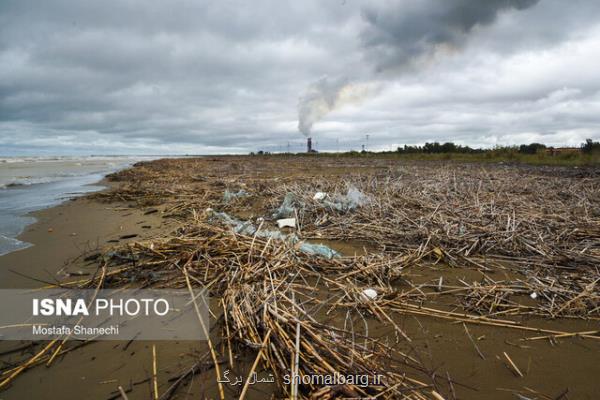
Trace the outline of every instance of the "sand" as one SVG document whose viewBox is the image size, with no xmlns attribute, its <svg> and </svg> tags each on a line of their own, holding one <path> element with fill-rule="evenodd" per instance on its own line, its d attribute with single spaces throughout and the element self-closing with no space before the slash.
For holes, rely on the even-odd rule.
<svg viewBox="0 0 600 400">
<path fill-rule="evenodd" d="M 40 282 L 17 274 L 16 272 L 45 281 L 53 282 L 67 278 L 66 271 L 79 272 L 80 266 L 75 269 L 68 264 L 70 260 L 107 244 L 108 239 L 124 241 L 134 239 L 119 239 L 122 235 L 137 234 L 136 239 L 147 237 L 166 227 L 166 223 L 158 213 L 146 215 L 140 210 L 128 208 L 124 205 L 106 204 L 83 198 L 77 198 L 55 207 L 32 213 L 38 223 L 28 226 L 18 239 L 35 245 L 0 257 L 0 288 L 23 288 L 40 287 Z M 141 227 L 150 225 L 150 229 Z"/>
<path fill-rule="evenodd" d="M 0 257 L 0 288 L 34 288 L 46 285 L 42 281 L 53 282 L 70 278 L 65 272 L 94 273 L 79 262 L 69 263 L 82 254 L 93 251 L 100 246 L 107 245 L 109 240 L 137 240 L 157 234 L 161 230 L 170 229 L 159 213 L 145 215 L 141 210 L 128 208 L 126 204 L 107 204 L 79 197 L 55 207 L 33 213 L 38 222 L 28 227 L 19 238 L 35 245 Z M 76 399 L 109 399 L 121 384 L 127 391 L 132 383 L 145 381 L 152 366 L 151 345 L 147 342 L 104 341 L 92 343 L 59 358 L 51 368 L 34 368 L 21 375 L 8 389 L 0 394 L 1 399 L 35 399 L 58 398 L 65 400 Z M 171 371 L 170 375 L 189 363 L 180 363 L 181 355 L 191 351 L 192 343 L 156 342 L 161 372 Z M 136 384 L 130 399 L 150 399 L 150 385 L 145 382 Z M 0 341 L 0 353 L 20 346 L 24 343 Z M 17 353 L 2 355 L 2 361 L 8 362 L 22 358 L 22 354 L 28 354 L 25 350 Z M 139 234 L 134 239 L 119 239 L 122 235 Z M 32 278 L 27 278 L 12 271 L 16 271 Z M 141 226 L 151 226 L 150 230 Z"/>
</svg>

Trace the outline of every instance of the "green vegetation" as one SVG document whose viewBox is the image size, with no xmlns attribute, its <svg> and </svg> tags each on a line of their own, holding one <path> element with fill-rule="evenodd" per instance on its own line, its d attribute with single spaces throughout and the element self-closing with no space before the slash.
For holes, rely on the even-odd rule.
<svg viewBox="0 0 600 400">
<path fill-rule="evenodd" d="M 418 160 L 451 160 L 467 162 L 497 162 L 520 163 L 542 165 L 600 165 L 600 143 L 589 139 L 578 148 L 561 148 L 557 149 L 538 143 L 516 146 L 499 146 L 492 149 L 476 149 L 451 143 L 440 144 L 436 142 L 432 143 L 427 143 L 423 146 L 406 146 L 398 148 L 396 152 L 387 152 L 388 155 L 395 155 L 400 158 Z"/>
<path fill-rule="evenodd" d="M 587 139 L 586 141 L 581 147 L 582 152 L 588 154 L 596 154 L 600 153 L 600 142 L 594 142 L 590 139 Z"/>
<path fill-rule="evenodd" d="M 600 165 L 600 143 L 588 139 L 578 148 L 554 148 L 538 143 L 534 143 L 517 146 L 500 146 L 490 149 L 472 148 L 468 146 L 457 145 L 451 142 L 441 144 L 437 142 L 427 143 L 422 146 L 408 146 L 398 147 L 396 151 L 371 152 L 365 151 L 353 151 L 335 154 L 341 157 L 369 157 L 432 161 L 441 160 L 450 160 L 460 162 L 520 163 L 538 165 L 558 165 L 569 166 Z M 331 153 L 315 153 L 314 156 L 325 155 L 331 155 Z M 267 155 L 271 153 L 261 151 L 257 153 Z M 306 155 L 306 153 L 298 153 L 298 155 Z"/>
</svg>

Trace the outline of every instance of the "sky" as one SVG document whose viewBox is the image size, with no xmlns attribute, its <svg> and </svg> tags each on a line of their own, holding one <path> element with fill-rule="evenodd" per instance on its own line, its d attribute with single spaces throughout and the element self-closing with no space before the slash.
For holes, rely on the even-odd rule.
<svg viewBox="0 0 600 400">
<path fill-rule="evenodd" d="M 539 142 L 555 146 L 577 146 L 587 138 L 600 140 L 600 2 L 596 0 L 345 0 L 161 1 L 1 0 L 0 5 L 0 155 L 153 154 L 201 154 L 246 153 L 253 151 L 302 151 L 309 135 L 319 150 L 382 150 L 434 141 L 484 147 Z"/>
</svg>

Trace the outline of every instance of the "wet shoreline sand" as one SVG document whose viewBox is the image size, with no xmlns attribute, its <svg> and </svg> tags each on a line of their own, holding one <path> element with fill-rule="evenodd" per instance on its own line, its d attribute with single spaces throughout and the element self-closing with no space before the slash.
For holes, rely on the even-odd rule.
<svg viewBox="0 0 600 400">
<path fill-rule="evenodd" d="M 112 240 L 122 242 L 151 236 L 169 228 L 159 213 L 147 215 L 142 211 L 124 204 L 108 204 L 82 197 L 69 200 L 57 206 L 31 213 L 37 221 L 25 228 L 19 239 L 34 244 L 32 246 L 0 257 L 0 288 L 36 288 L 60 281 L 82 279 L 94 273 L 94 269 L 85 266 L 81 261 L 81 255 L 92 254 Z M 74 399 L 109 399 L 115 394 L 118 385 L 129 391 L 134 386 L 137 392 L 131 398 L 150 398 L 150 385 L 146 380 L 152 364 L 151 343 L 143 341 L 104 341 L 89 344 L 58 358 L 51 367 L 34 368 L 24 373 L 0 394 L 2 399 L 43 399 L 47 398 Z M 192 351 L 192 343 L 155 342 L 164 371 L 176 372 L 185 366 L 179 363 L 182 355 Z M 7 363 L 17 360 L 33 351 L 34 347 L 26 347 L 18 352 L 2 355 L 1 359 Z M 0 353 L 22 347 L 27 343 L 0 341 Z M 139 236 L 125 240 L 119 237 L 134 234 Z"/>
</svg>

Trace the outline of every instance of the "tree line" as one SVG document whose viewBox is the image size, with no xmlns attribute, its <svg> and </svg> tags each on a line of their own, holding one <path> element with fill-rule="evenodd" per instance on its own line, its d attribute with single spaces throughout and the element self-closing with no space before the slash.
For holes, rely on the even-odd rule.
<svg viewBox="0 0 600 400">
<path fill-rule="evenodd" d="M 450 153 L 455 153 L 470 154 L 483 153 L 490 150 L 478 148 L 472 148 L 468 146 L 457 145 L 452 142 L 448 142 L 441 144 L 439 142 L 427 143 L 422 146 L 414 146 L 406 145 L 397 148 L 396 152 L 402 154 L 427 154 Z M 517 146 L 498 146 L 492 150 L 515 151 L 524 154 L 535 154 L 539 152 L 553 149 L 553 147 L 538 143 L 533 143 Z M 595 142 L 591 139 L 587 139 L 580 147 L 582 152 L 587 153 L 593 153 L 600 152 L 600 142 Z"/>
</svg>

